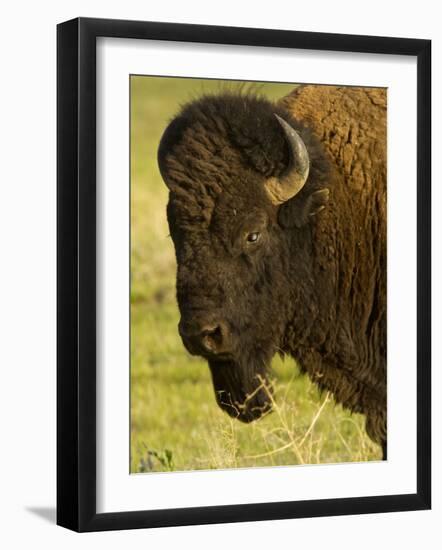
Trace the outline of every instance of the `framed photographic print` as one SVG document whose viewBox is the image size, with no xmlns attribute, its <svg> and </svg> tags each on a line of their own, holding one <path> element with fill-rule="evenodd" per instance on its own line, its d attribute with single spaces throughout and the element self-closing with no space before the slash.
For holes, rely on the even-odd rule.
<svg viewBox="0 0 442 550">
<path fill-rule="evenodd" d="M 430 459 L 430 42 L 426 40 L 80 18 L 58 25 L 58 248 L 57 523 L 76 532 L 427 509 L 431 506 Z"/>
</svg>

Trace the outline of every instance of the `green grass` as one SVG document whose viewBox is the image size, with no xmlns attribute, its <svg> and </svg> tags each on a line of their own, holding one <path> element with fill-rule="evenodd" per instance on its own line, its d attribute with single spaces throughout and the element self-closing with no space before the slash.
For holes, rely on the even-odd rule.
<svg viewBox="0 0 442 550">
<path fill-rule="evenodd" d="M 276 382 L 275 411 L 256 423 L 245 425 L 229 418 L 216 405 L 208 368 L 204 361 L 187 355 L 176 330 L 179 317 L 175 299 L 175 261 L 173 245 L 169 237 L 166 217 L 167 189 L 161 179 L 156 162 L 157 147 L 164 128 L 182 104 L 200 95 L 238 87 L 240 83 L 208 80 L 138 77 L 131 78 L 131 472 L 163 471 L 371 460 L 380 458 L 380 451 L 365 435 L 363 417 L 350 414 L 334 404 L 328 395 L 320 395 L 307 378 L 300 376 L 293 360 L 275 358 L 272 366 Z M 270 99 L 283 98 L 294 86 L 289 84 L 263 84 L 257 88 Z"/>
</svg>

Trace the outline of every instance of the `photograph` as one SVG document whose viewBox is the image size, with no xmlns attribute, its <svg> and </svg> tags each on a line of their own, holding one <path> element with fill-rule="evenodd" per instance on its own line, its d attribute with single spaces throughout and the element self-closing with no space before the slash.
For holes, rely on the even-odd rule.
<svg viewBox="0 0 442 550">
<path fill-rule="evenodd" d="M 427 38 L 333 32 L 226 25 L 80 17 L 61 22 L 57 31 L 57 525 L 81 532 L 286 520 L 369 514 L 386 514 L 431 509 L 431 41 Z"/>
<path fill-rule="evenodd" d="M 186 2 L 29 1 L 4 3 L 2 114 L 2 298 L 2 368 L 1 548 L 59 550 L 120 550 L 126 546 L 169 550 L 246 550 L 286 544 L 324 550 L 434 549 L 442 526 L 442 402 L 438 392 L 442 385 L 442 293 L 437 282 L 442 278 L 441 205 L 442 174 L 442 146 L 441 115 L 442 77 L 442 32 L 435 1 L 396 4 L 373 0 L 361 10 L 354 2 L 252 3 L 227 0 L 220 4 L 190 0 Z"/>
<path fill-rule="evenodd" d="M 239 81 L 130 74 L 130 440 L 130 474 L 387 461 L 387 88 L 305 83 Z"/>
</svg>

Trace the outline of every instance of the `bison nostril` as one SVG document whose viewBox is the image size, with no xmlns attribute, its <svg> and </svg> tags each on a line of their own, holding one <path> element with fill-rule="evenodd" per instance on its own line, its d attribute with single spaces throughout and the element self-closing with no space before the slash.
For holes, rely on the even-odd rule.
<svg viewBox="0 0 442 550">
<path fill-rule="evenodd" d="M 223 322 L 213 323 L 202 323 L 195 320 L 181 320 L 178 326 L 179 332 L 188 351 L 194 354 L 218 354 L 227 352 L 226 346 L 228 338 L 228 331 L 226 326 Z"/>
<path fill-rule="evenodd" d="M 223 332 L 221 326 L 216 326 L 214 327 L 206 327 L 201 331 L 202 341 L 203 346 L 210 351 L 216 352 L 222 345 L 223 341 Z"/>
</svg>

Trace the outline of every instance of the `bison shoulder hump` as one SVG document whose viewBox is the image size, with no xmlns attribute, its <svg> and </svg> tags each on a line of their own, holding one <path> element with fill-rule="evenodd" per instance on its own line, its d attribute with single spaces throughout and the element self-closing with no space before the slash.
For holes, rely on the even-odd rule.
<svg viewBox="0 0 442 550">
<path fill-rule="evenodd" d="M 385 179 L 386 161 L 386 139 L 387 91 L 382 88 L 369 88 L 305 85 L 297 88 L 290 94 L 281 100 L 283 106 L 297 119 L 308 125 L 343 172 L 349 185 L 355 189 L 362 190 L 373 185 L 373 178 L 380 180 Z"/>
</svg>

